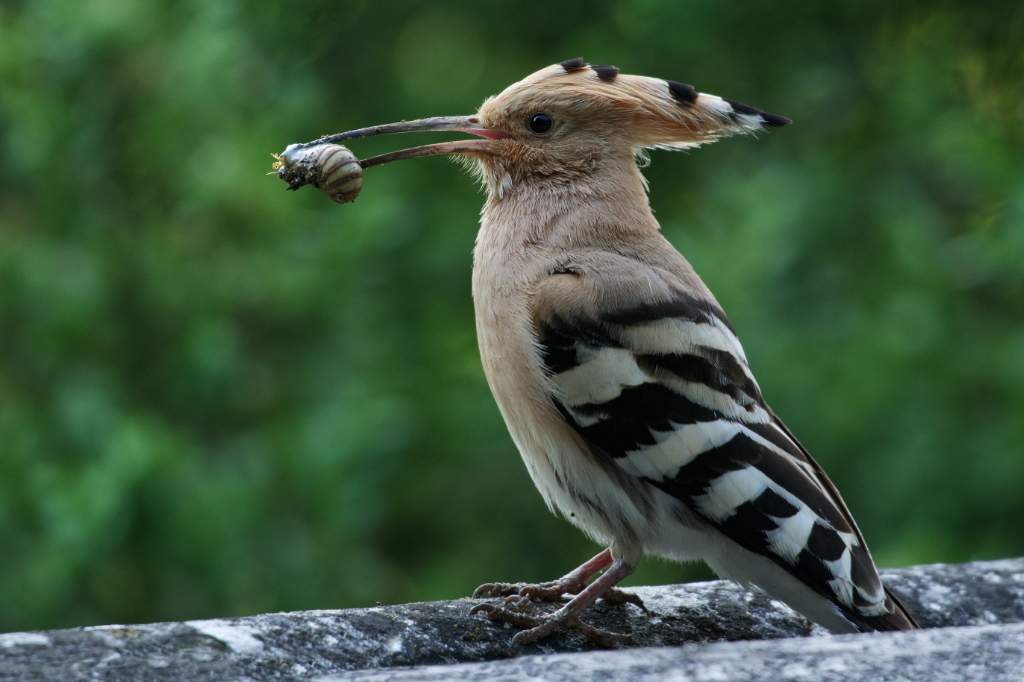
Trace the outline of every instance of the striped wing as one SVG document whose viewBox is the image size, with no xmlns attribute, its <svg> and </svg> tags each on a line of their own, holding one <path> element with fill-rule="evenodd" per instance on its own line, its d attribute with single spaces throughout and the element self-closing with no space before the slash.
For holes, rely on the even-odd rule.
<svg viewBox="0 0 1024 682">
<path fill-rule="evenodd" d="M 882 585 L 859 530 L 831 482 L 762 399 L 734 330 L 714 300 L 692 296 L 670 286 L 651 286 L 652 276 L 642 283 L 646 297 L 631 297 L 629 283 L 615 282 L 609 292 L 593 277 L 570 271 L 551 275 L 534 293 L 534 319 L 542 358 L 554 386 L 552 400 L 561 414 L 597 455 L 609 458 L 625 472 L 642 479 L 680 500 L 714 527 L 746 549 L 767 557 L 831 602 L 861 630 L 900 629 L 909 617 Z"/>
</svg>

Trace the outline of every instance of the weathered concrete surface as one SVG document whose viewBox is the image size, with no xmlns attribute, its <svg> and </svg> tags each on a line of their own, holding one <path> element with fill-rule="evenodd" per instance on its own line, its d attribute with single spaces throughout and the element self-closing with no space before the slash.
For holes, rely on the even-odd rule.
<svg viewBox="0 0 1024 682">
<path fill-rule="evenodd" d="M 705 645 L 690 644 L 679 647 L 546 655 L 485 663 L 420 667 L 415 669 L 362 671 L 321 678 L 319 682 L 436 682 L 450 680 L 458 682 L 504 682 L 514 680 L 542 680 L 546 682 L 577 682 L 581 680 L 600 680 L 604 682 L 645 682 L 654 680 L 736 682 L 811 682 L 898 682 L 1019 682 L 1024 679 L 1024 624 L 922 630 L 917 632 L 883 633 L 765 642 L 734 642 Z"/>
<path fill-rule="evenodd" d="M 467 600 L 390 606 L 376 608 L 273 614 L 243 618 L 129 626 L 116 626 L 0 635 L 0 680 L 302 680 L 342 672 L 401 666 L 487 661 L 515 656 L 589 650 L 594 647 L 574 633 L 559 634 L 514 652 L 508 647 L 514 629 L 467 615 L 472 606 L 486 600 Z M 637 588 L 653 615 L 649 618 L 636 608 L 600 604 L 588 611 L 585 618 L 597 627 L 631 634 L 639 646 L 650 647 L 725 641 L 777 639 L 827 634 L 762 593 L 752 594 L 725 582 Z M 882 572 L 885 580 L 924 627 L 973 626 L 1024 622 L 1024 558 L 957 565 L 930 565 Z M 805 640 L 786 646 L 818 646 Z"/>
</svg>

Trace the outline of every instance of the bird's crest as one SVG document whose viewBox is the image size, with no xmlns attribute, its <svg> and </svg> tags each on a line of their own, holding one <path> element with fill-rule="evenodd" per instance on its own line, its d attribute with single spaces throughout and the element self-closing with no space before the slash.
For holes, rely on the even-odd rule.
<svg viewBox="0 0 1024 682">
<path fill-rule="evenodd" d="M 736 101 L 697 91 L 692 86 L 671 80 L 623 74 L 615 66 L 591 65 L 578 58 L 547 67 L 510 86 L 500 94 L 486 100 L 480 111 L 482 117 L 519 117 L 532 108 L 557 107 L 584 120 L 603 119 L 624 133 L 636 151 L 649 148 L 682 149 L 698 146 L 728 135 L 754 133 L 790 124 L 791 120 Z"/>
</svg>

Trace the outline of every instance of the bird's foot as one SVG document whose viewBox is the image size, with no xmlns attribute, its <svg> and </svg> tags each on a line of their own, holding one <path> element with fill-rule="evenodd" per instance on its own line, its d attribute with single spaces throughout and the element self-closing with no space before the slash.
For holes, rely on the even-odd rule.
<svg viewBox="0 0 1024 682">
<path fill-rule="evenodd" d="M 613 560 L 610 550 L 605 550 L 570 573 L 557 580 L 537 584 L 523 583 L 489 583 L 479 586 L 473 593 L 473 598 L 478 598 L 487 593 L 493 598 L 507 597 L 515 595 L 533 600 L 552 601 L 559 601 L 566 595 L 578 595 L 586 589 L 588 581 L 595 575 L 612 564 Z M 609 587 L 597 596 L 614 605 L 634 604 L 647 613 L 647 609 L 638 595 L 628 593 L 613 587 Z"/>
<path fill-rule="evenodd" d="M 474 591 L 473 597 L 478 598 L 487 593 L 493 598 L 516 596 L 528 598 L 532 600 L 551 601 L 559 601 L 563 596 L 579 594 L 585 587 L 585 581 L 571 580 L 568 576 L 558 580 L 535 584 L 527 583 L 491 583 L 483 584 Z"/>
<path fill-rule="evenodd" d="M 557 580 L 538 584 L 520 583 L 491 583 L 483 584 L 474 591 L 473 598 L 479 598 L 486 593 L 493 598 L 514 596 L 543 601 L 560 601 L 565 595 L 577 595 L 586 587 L 586 581 L 574 580 L 570 576 Z M 627 604 L 632 604 L 649 614 L 642 600 L 637 594 L 627 592 L 615 587 L 610 587 L 598 596 L 609 603 L 615 605 L 623 606 Z"/>
<path fill-rule="evenodd" d="M 600 646 L 611 647 L 618 643 L 633 643 L 630 637 L 600 630 L 583 622 L 580 617 L 584 610 L 600 597 L 611 603 L 623 606 L 630 603 L 649 613 L 639 596 L 613 587 L 634 570 L 635 565 L 625 564 L 621 558 L 612 559 L 610 551 L 606 550 L 579 568 L 559 580 L 537 584 L 511 583 L 491 583 L 480 586 L 472 595 L 477 598 L 486 592 L 492 597 L 506 597 L 501 605 L 482 604 L 473 608 L 470 613 L 483 613 L 490 621 L 506 623 L 525 629 L 513 638 L 512 644 L 524 644 L 535 641 L 564 628 L 579 632 Z M 574 595 L 570 601 L 552 614 L 542 614 L 533 600 L 557 601 L 566 595 Z M 595 574 L 610 565 L 608 570 L 588 586 L 587 581 Z"/>
<path fill-rule="evenodd" d="M 613 648 L 620 643 L 636 643 L 630 636 L 613 633 L 596 628 L 582 621 L 578 613 L 567 605 L 551 614 L 543 615 L 529 598 L 513 595 L 506 598 L 502 605 L 485 604 L 477 605 L 470 611 L 470 615 L 483 612 L 490 621 L 498 623 L 508 623 L 523 630 L 515 635 L 512 640 L 512 645 L 524 645 L 538 640 L 563 629 L 576 631 L 599 646 L 606 648 Z"/>
</svg>

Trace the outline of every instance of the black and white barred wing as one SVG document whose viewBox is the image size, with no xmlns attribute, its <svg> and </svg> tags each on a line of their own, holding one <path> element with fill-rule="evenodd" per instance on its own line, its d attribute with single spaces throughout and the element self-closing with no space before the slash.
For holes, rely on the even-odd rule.
<svg viewBox="0 0 1024 682">
<path fill-rule="evenodd" d="M 551 377 L 554 406 L 598 456 L 609 458 L 626 473 L 646 481 L 683 502 L 709 524 L 746 549 L 769 558 L 834 605 L 859 630 L 897 629 L 909 616 L 883 586 L 856 525 L 831 482 L 764 403 L 741 346 L 722 310 L 708 297 L 690 295 L 668 284 L 652 267 L 643 281 L 589 276 L 584 269 L 551 275 L 534 293 L 534 319 L 542 359 Z M 616 269 L 604 265 L 602 275 Z"/>
</svg>

